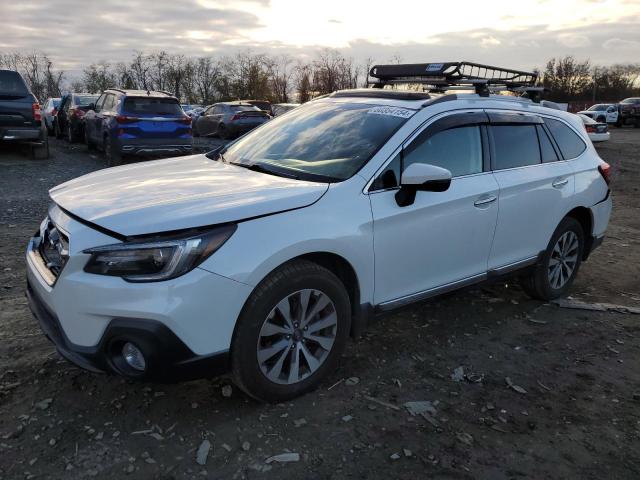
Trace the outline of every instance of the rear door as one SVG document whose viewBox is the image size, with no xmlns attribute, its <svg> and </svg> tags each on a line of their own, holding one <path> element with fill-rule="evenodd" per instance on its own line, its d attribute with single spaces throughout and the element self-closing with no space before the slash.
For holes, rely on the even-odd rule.
<svg viewBox="0 0 640 480">
<path fill-rule="evenodd" d="M 197 129 L 199 134 L 204 136 L 209 135 L 213 133 L 215 129 L 214 122 L 214 113 L 218 107 L 217 105 L 214 105 L 205 110 L 197 120 Z"/>
<path fill-rule="evenodd" d="M 561 156 L 541 117 L 529 114 L 499 111 L 487 111 L 490 120 L 489 137 L 492 171 L 500 189 L 498 204 L 499 213 L 495 236 L 489 260 L 489 270 L 508 270 L 534 261 L 539 253 L 545 249 L 556 227 L 569 210 L 569 205 L 574 192 L 574 179 L 571 167 Z"/>
<path fill-rule="evenodd" d="M 88 111 L 85 117 L 85 126 L 87 137 L 95 142 L 101 143 L 101 130 L 98 129 L 98 125 L 101 124 L 101 120 L 99 120 L 102 110 L 107 94 L 102 94 L 95 103 L 93 111 Z"/>
<path fill-rule="evenodd" d="M 35 126 L 32 106 L 35 100 L 22 78 L 17 72 L 6 70 L 0 71 L 0 127 L 16 127 Z"/>
</svg>

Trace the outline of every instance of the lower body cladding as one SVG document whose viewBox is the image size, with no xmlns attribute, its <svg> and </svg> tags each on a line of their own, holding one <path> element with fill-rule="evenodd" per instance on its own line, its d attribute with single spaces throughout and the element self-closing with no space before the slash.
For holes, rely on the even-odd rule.
<svg viewBox="0 0 640 480">
<path fill-rule="evenodd" d="M 167 382 L 217 376 L 228 369 L 228 354 L 236 320 L 251 290 L 249 286 L 197 268 L 181 277 L 166 282 L 150 283 L 128 283 L 120 278 L 89 274 L 82 271 L 85 258 L 71 257 L 52 287 L 42 277 L 35 262 L 42 260 L 27 252 L 27 296 L 30 308 L 44 332 L 64 358 L 85 369 L 96 372 L 116 373 L 127 377 L 162 382 Z"/>
</svg>

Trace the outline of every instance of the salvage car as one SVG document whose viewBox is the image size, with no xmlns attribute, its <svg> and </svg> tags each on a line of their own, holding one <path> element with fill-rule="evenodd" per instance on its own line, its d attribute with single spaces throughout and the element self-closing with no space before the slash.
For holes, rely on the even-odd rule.
<svg viewBox="0 0 640 480">
<path fill-rule="evenodd" d="M 618 110 L 619 114 L 616 126 L 621 127 L 625 125 L 632 125 L 636 128 L 640 128 L 640 97 L 632 97 L 622 100 L 618 105 Z"/>
<path fill-rule="evenodd" d="M 32 155 L 37 158 L 48 158 L 49 154 L 48 136 L 42 120 L 42 116 L 40 104 L 22 77 L 17 71 L 7 70 L 0 70 L 0 146 L 5 142 L 20 142 L 27 143 L 31 146 Z"/>
<path fill-rule="evenodd" d="M 192 152 L 193 142 L 191 119 L 182 109 L 176 97 L 166 92 L 116 89 L 112 88 L 103 92 L 95 103 L 90 104 L 85 120 L 86 124 L 85 142 L 90 150 L 102 147 L 109 167 L 119 165 L 125 155 L 140 157 L 186 155 Z"/>
<path fill-rule="evenodd" d="M 55 136 L 59 139 L 65 138 L 70 143 L 81 142 L 84 138 L 84 126 L 85 128 L 84 116 L 89 109 L 91 104 L 96 101 L 98 95 L 83 93 L 70 93 L 62 97 L 61 102 L 53 121 Z"/>
<path fill-rule="evenodd" d="M 473 77 L 461 75 L 462 63 L 375 66 L 370 73 L 384 86 L 410 77 L 422 82 L 425 70 L 453 85 L 470 85 L 477 93 L 435 94 L 379 88 L 340 91 L 307 103 L 259 127 L 229 145 L 201 155 L 134 164 L 92 173 L 50 189 L 51 207 L 26 249 L 28 302 L 42 328 L 64 357 L 89 370 L 120 374 L 128 378 L 161 381 L 208 376 L 230 371 L 237 385 L 254 398 L 277 403 L 315 389 L 337 365 L 350 335 L 359 336 L 370 319 L 437 295 L 508 275 L 518 276 L 529 296 L 547 301 L 567 294 L 582 264 L 603 240 L 612 207 L 609 186 L 609 166 L 599 158 L 578 116 L 515 97 L 491 94 Z M 500 71 L 485 80 L 495 91 L 499 86 Z M 505 89 L 521 88 L 522 82 L 506 82 Z"/>
<path fill-rule="evenodd" d="M 53 122 L 56 115 L 61 102 L 61 98 L 53 98 L 49 97 L 46 101 L 42 108 L 42 116 L 45 127 L 49 135 L 54 135 L 54 126 Z"/>
<path fill-rule="evenodd" d="M 590 117 L 585 115 L 580 114 L 578 115 L 582 120 L 586 130 L 591 141 L 596 143 L 598 142 L 609 141 L 610 135 L 607 123 L 597 122 Z"/>
<path fill-rule="evenodd" d="M 214 104 L 208 108 L 196 119 L 194 128 L 196 135 L 203 136 L 217 136 L 223 139 L 232 139 L 257 127 L 271 119 L 270 115 L 252 104 L 239 102 L 223 102 Z"/>
<path fill-rule="evenodd" d="M 613 104 L 595 104 L 590 107 L 586 110 L 580 111 L 576 113 L 581 114 L 591 118 L 597 122 L 602 123 L 615 124 L 618 120 L 618 110 L 617 105 Z"/>
</svg>

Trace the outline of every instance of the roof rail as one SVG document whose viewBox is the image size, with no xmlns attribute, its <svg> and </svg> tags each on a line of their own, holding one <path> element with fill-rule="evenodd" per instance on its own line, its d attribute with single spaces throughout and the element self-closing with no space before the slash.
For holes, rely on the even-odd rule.
<svg viewBox="0 0 640 480">
<path fill-rule="evenodd" d="M 516 92 L 527 92 L 539 89 L 536 85 L 538 73 L 522 71 L 462 61 L 458 62 L 382 65 L 374 65 L 368 74 L 378 80 L 367 82 L 375 88 L 382 88 L 386 85 L 409 83 L 417 83 L 429 86 L 431 91 L 442 92 L 448 90 L 473 87 L 478 95 L 489 96 L 490 91 L 505 90 Z"/>
<path fill-rule="evenodd" d="M 174 97 L 175 95 L 167 91 L 161 90 L 157 90 L 155 91 L 163 94 L 164 94 L 168 96 Z"/>
<path fill-rule="evenodd" d="M 110 90 L 119 92 L 124 94 L 126 93 L 123 89 L 117 88 L 108 88 L 105 90 Z"/>
</svg>

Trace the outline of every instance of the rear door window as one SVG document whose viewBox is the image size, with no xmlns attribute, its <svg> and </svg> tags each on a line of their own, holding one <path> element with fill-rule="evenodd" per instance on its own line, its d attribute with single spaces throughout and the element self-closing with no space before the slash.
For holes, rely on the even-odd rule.
<svg viewBox="0 0 640 480">
<path fill-rule="evenodd" d="M 95 102 L 98 97 L 99 96 L 91 95 L 74 95 L 74 105 L 79 106 L 87 106 L 94 102 Z"/>
<path fill-rule="evenodd" d="M 493 148 L 493 166 L 494 170 L 499 170 L 533 165 L 541 163 L 540 150 L 535 125 L 492 125 L 490 129 L 491 133 L 491 140 Z"/>
<path fill-rule="evenodd" d="M 124 105 L 124 110 L 126 113 L 138 115 L 162 115 L 181 116 L 183 113 L 179 103 L 175 99 L 171 99 L 148 97 L 130 97 L 125 100 Z"/>
<path fill-rule="evenodd" d="M 544 118 L 544 120 L 560 149 L 562 155 L 566 160 L 575 158 L 582 154 L 586 149 L 586 144 L 580 137 L 580 136 L 564 123 L 558 120 L 548 118 Z"/>
</svg>

